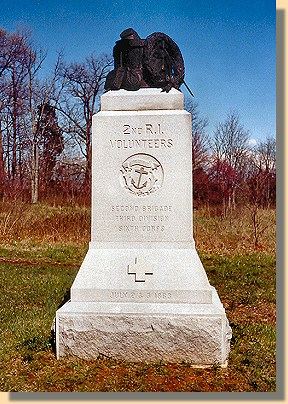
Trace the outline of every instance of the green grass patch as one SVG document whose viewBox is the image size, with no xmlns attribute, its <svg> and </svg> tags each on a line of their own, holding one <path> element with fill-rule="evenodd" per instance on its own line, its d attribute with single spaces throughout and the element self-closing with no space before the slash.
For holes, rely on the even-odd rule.
<svg viewBox="0 0 288 404">
<path fill-rule="evenodd" d="M 80 265 L 88 249 L 88 243 L 83 244 L 69 243 L 70 242 L 62 243 L 64 242 L 53 243 L 35 242 L 24 240 L 20 242 L 15 242 L 15 241 L 0 245 L 0 263 L 27 263 L 32 265 L 39 264 L 48 264 L 75 265 Z"/>
<path fill-rule="evenodd" d="M 0 252 L 2 257 L 0 279 L 0 314 L 1 341 L 0 352 L 0 391 L 154 391 L 231 391 L 272 392 L 276 390 L 275 335 L 276 302 L 275 273 L 275 257 L 267 253 L 254 252 L 250 254 L 225 257 L 219 254 L 201 254 L 201 259 L 211 284 L 216 287 L 226 311 L 233 333 L 228 368 L 195 369 L 188 363 L 173 364 L 160 362 L 151 364 L 122 362 L 104 358 L 88 361 L 78 359 L 56 360 L 51 344 L 50 328 L 57 309 L 63 300 L 66 290 L 70 288 L 87 249 L 87 244 L 78 247 L 74 244 L 52 244 L 24 242 L 2 245 Z"/>
<path fill-rule="evenodd" d="M 231 304 L 256 305 L 261 305 L 262 302 L 270 303 L 275 302 L 276 280 L 276 261 L 275 257 L 267 253 L 254 252 L 244 255 L 236 255 L 231 257 L 227 257 L 217 254 L 213 255 L 201 254 L 200 256 L 211 285 L 215 285 L 220 296 L 227 301 L 229 300 Z"/>
<path fill-rule="evenodd" d="M 67 268 L 62 266 L 10 264 L 1 264 L 0 283 L 1 287 L 0 300 L 0 326 L 3 338 L 1 344 L 0 350 L 5 357 L 14 356 L 19 352 L 26 353 L 28 348 L 34 347 L 31 351 L 36 352 L 44 346 L 48 347 L 50 338 L 50 330 L 55 312 L 63 299 L 66 290 L 69 289 L 78 270 L 76 267 Z"/>
</svg>

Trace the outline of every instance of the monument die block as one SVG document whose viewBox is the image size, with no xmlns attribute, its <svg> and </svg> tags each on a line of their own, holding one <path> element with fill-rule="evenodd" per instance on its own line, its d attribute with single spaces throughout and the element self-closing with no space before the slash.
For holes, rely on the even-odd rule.
<svg viewBox="0 0 288 404">
<path fill-rule="evenodd" d="M 191 136 L 182 136 L 191 132 L 191 116 L 185 110 L 163 111 L 102 111 L 95 115 L 93 121 L 93 162 L 92 211 L 92 242 L 102 241 L 135 242 L 155 241 L 168 242 L 193 242 L 192 227 L 192 184 L 191 155 L 192 151 Z"/>
</svg>

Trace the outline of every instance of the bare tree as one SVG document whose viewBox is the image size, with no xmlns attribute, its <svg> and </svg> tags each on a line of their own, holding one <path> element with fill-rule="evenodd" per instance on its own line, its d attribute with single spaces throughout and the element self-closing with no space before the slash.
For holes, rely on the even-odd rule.
<svg viewBox="0 0 288 404">
<path fill-rule="evenodd" d="M 2 131 L 1 118 L 0 120 L 0 196 L 2 199 L 4 195 L 5 185 L 6 181 L 5 180 L 6 175 L 5 174 L 5 168 L 4 153 L 3 142 Z"/>
<path fill-rule="evenodd" d="M 204 198 L 209 198 L 208 195 L 209 194 L 208 189 L 209 184 L 207 170 L 209 163 L 209 139 L 206 133 L 206 129 L 208 124 L 208 118 L 202 118 L 199 113 L 198 104 L 191 100 L 185 101 L 185 109 L 191 113 L 192 119 L 192 159 L 193 181 L 193 199 L 200 204 Z"/>
<path fill-rule="evenodd" d="M 40 160 L 47 158 L 47 153 L 42 151 L 47 147 L 47 136 L 50 123 L 46 113 L 46 106 L 57 103 L 62 88 L 57 82 L 59 78 L 58 71 L 62 59 L 60 54 L 53 74 L 47 78 L 41 80 L 38 76 L 47 54 L 40 48 L 34 48 L 31 33 L 25 29 L 11 34 L 0 31 L 0 89 L 1 93 L 0 112 L 0 186 L 4 181 L 2 177 L 7 175 L 7 181 L 11 184 L 10 189 L 15 190 L 19 186 L 23 192 L 23 182 L 30 181 L 31 201 L 35 204 L 38 200 Z M 56 118 L 51 113 L 51 120 Z"/>
<path fill-rule="evenodd" d="M 227 207 L 232 212 L 236 206 L 236 189 L 240 186 L 243 179 L 243 174 L 247 160 L 246 158 L 249 151 L 249 146 L 248 142 L 249 138 L 249 132 L 240 124 L 239 115 L 235 112 L 230 112 L 223 123 L 219 123 L 214 133 L 214 137 L 212 141 L 213 159 L 213 169 L 215 178 L 217 179 L 222 193 L 223 213 L 225 216 L 227 212 Z"/>
<path fill-rule="evenodd" d="M 35 59 L 35 63 L 30 65 L 29 76 L 29 89 L 28 96 L 29 106 L 26 116 L 26 140 L 28 144 L 29 154 L 29 169 L 31 177 L 31 203 L 37 203 L 39 195 L 40 168 L 51 166 L 52 159 L 55 167 L 57 155 L 61 154 L 63 147 L 63 142 L 62 133 L 59 128 L 55 112 L 63 86 L 59 82 L 59 70 L 61 63 L 61 55 L 59 55 L 53 74 L 48 78 L 40 80 L 37 74 L 43 62 L 44 59 L 40 53 L 39 58 Z M 48 152 L 48 144 L 50 149 Z M 49 158 L 50 162 L 46 161 Z"/>
<path fill-rule="evenodd" d="M 10 66 L 13 58 L 15 55 L 11 50 L 11 37 L 5 30 L 1 29 L 0 30 L 0 78 Z"/>
<path fill-rule="evenodd" d="M 97 112 L 99 97 L 103 88 L 104 82 L 109 70 L 112 65 L 112 60 L 105 56 L 97 58 L 92 54 L 82 63 L 63 64 L 61 73 L 64 85 L 65 91 L 60 103 L 57 107 L 67 121 L 67 130 L 73 137 L 78 144 L 86 160 L 85 183 L 87 190 L 90 189 L 92 156 L 91 147 L 92 125 L 92 115 Z"/>
<path fill-rule="evenodd" d="M 42 49 L 35 49 L 29 31 L 24 31 L 9 34 L 0 29 L 0 187 L 3 191 L 5 179 L 11 185 L 10 189 L 15 189 L 17 184 L 23 188 L 23 182 L 30 178 L 31 192 L 31 201 L 35 204 L 38 200 L 40 175 L 42 175 L 44 184 L 50 174 L 51 166 L 56 164 L 57 157 L 63 149 L 63 133 L 55 129 L 56 112 L 60 115 L 61 123 L 65 130 L 66 139 L 70 135 L 78 144 L 86 159 L 85 184 L 90 186 L 91 172 L 91 146 L 92 116 L 98 108 L 98 98 L 102 90 L 106 76 L 112 63 L 108 57 L 97 58 L 92 55 L 82 63 L 64 64 L 60 55 L 56 64 L 55 71 L 47 78 L 40 78 L 39 73 L 46 56 Z M 51 107 L 51 114 L 47 114 L 47 106 Z M 66 90 L 60 100 L 63 88 Z"/>
<path fill-rule="evenodd" d="M 259 169 L 263 172 L 266 179 L 266 185 L 263 197 L 264 197 L 264 204 L 269 208 L 272 202 L 274 205 L 276 201 L 276 139 L 272 137 L 267 137 L 265 141 L 261 142 L 256 149 L 257 154 L 257 158 L 256 162 L 258 163 Z"/>
<path fill-rule="evenodd" d="M 2 95 L 4 88 L 4 83 L 1 77 L 9 64 L 9 58 L 7 61 L 7 49 L 6 45 L 7 41 L 7 35 L 4 30 L 0 29 L 0 197 L 3 197 L 4 193 L 5 185 L 5 168 L 4 151 L 3 144 L 2 121 L 2 111 L 5 109 Z"/>
<path fill-rule="evenodd" d="M 276 199 L 276 139 L 269 137 L 267 139 L 254 147 L 249 154 L 248 159 L 248 168 L 246 174 L 246 180 L 243 187 L 244 188 L 252 226 L 252 234 L 254 242 L 254 247 L 257 248 L 260 246 L 260 239 L 264 232 L 268 229 L 270 224 L 265 219 L 265 209 L 269 209 L 273 203 L 275 207 Z"/>
<path fill-rule="evenodd" d="M 3 147 L 2 154 L 6 156 L 6 167 L 8 179 L 12 182 L 12 188 L 15 189 L 19 179 L 21 180 L 22 170 L 22 158 L 23 152 L 21 138 L 23 134 L 23 119 L 27 104 L 27 91 L 29 71 L 28 65 L 35 56 L 31 48 L 30 35 L 29 31 L 23 30 L 11 34 L 0 32 L 0 69 L 1 113 L 1 139 Z"/>
</svg>

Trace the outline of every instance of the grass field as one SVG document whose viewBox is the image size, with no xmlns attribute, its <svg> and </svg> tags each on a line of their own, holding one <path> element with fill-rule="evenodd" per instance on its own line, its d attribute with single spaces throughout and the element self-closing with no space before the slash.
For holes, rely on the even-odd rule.
<svg viewBox="0 0 288 404">
<path fill-rule="evenodd" d="M 134 364 L 101 357 L 96 360 L 87 362 L 79 359 L 73 359 L 57 361 L 51 345 L 50 328 L 57 309 L 71 285 L 87 250 L 90 233 L 90 210 L 78 207 L 50 207 L 43 205 L 12 205 L 0 207 L 0 246 L 1 284 L 0 305 L 1 309 L 0 382 L 1 391 L 136 391 L 185 391 L 272 392 L 276 390 L 276 365 L 275 358 L 276 342 L 275 327 L 276 323 L 275 224 L 275 211 L 262 211 L 258 221 L 262 227 L 261 240 L 256 250 L 253 239 L 253 226 L 249 221 L 249 211 L 239 213 L 234 219 L 214 217 L 208 212 L 199 211 L 194 213 L 194 226 L 197 249 L 211 284 L 216 287 L 227 314 L 233 333 L 228 367 L 224 369 L 216 366 L 210 369 L 195 369 L 188 363 L 171 364 L 162 362 L 149 364 Z"/>
</svg>

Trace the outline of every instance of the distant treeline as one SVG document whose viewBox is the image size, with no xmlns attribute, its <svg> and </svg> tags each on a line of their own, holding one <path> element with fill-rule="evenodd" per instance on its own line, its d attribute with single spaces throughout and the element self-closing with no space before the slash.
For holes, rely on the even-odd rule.
<svg viewBox="0 0 288 404">
<path fill-rule="evenodd" d="M 35 47 L 30 32 L 24 30 L 10 33 L 0 29 L 0 199 L 19 198 L 35 203 L 39 200 L 61 203 L 67 203 L 72 199 L 78 203 L 89 203 L 91 187 L 91 151 L 92 115 L 99 111 L 99 98 L 102 93 L 106 75 L 112 69 L 113 61 L 111 57 L 90 55 L 82 62 L 66 63 L 61 52 L 50 74 L 44 75 L 43 70 L 46 54 L 42 49 Z M 207 134 L 208 120 L 201 117 L 196 103 L 187 99 L 186 108 L 192 115 L 192 134 L 194 206 L 216 205 L 223 216 L 234 210 L 238 205 L 250 204 L 257 208 L 274 207 L 276 202 L 276 143 L 274 135 L 253 147 L 249 144 L 250 132 L 242 127 L 238 113 L 234 110 L 221 120 L 213 134 Z"/>
</svg>

